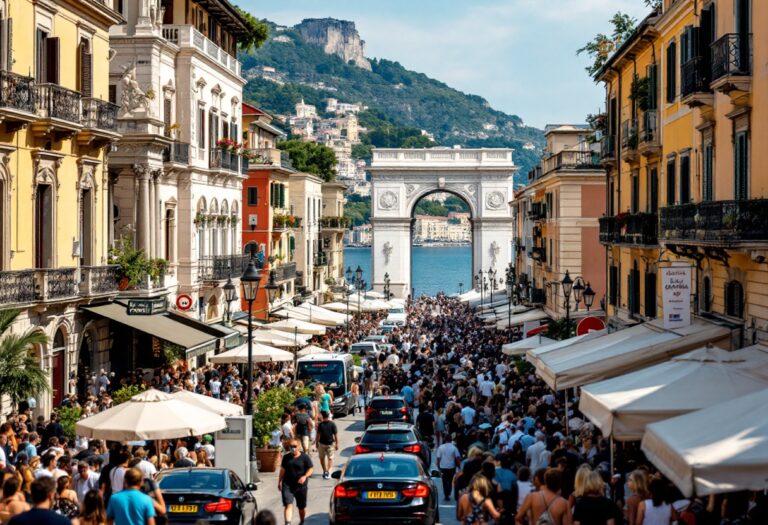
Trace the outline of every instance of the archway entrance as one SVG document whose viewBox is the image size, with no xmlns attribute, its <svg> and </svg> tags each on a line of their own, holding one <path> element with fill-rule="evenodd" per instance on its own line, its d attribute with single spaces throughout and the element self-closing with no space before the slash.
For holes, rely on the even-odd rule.
<svg viewBox="0 0 768 525">
<path fill-rule="evenodd" d="M 95 342 L 90 331 L 84 331 L 78 354 L 77 377 L 77 394 L 80 399 L 85 399 L 87 396 L 88 381 L 93 373 L 93 353 L 95 349 Z"/>
<path fill-rule="evenodd" d="M 495 269 L 501 274 L 511 260 L 513 236 L 512 214 L 509 204 L 513 197 L 513 176 L 518 168 L 512 160 L 512 149 L 454 149 L 436 148 L 432 149 L 375 149 L 370 169 L 372 180 L 372 198 L 371 202 L 373 287 L 378 291 L 383 290 L 385 273 L 389 275 L 391 292 L 397 297 L 406 297 L 411 293 L 412 283 L 412 218 L 414 209 L 423 198 L 438 192 L 446 192 L 463 200 L 469 207 L 472 244 L 472 276 L 480 270 Z M 446 291 L 459 284 L 445 282 Z"/>
</svg>

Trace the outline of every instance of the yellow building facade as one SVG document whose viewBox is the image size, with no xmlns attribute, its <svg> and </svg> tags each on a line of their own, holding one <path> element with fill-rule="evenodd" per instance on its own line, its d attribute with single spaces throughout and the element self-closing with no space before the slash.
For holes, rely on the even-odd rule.
<svg viewBox="0 0 768 525">
<path fill-rule="evenodd" d="M 117 292 L 115 268 L 108 265 L 109 229 L 107 218 L 109 207 L 107 157 L 112 142 L 118 138 L 116 119 L 117 107 L 109 102 L 108 62 L 110 55 L 108 27 L 123 20 L 109 2 L 25 0 L 0 2 L 0 189 L 0 309 L 15 308 L 22 310 L 11 332 L 43 331 L 50 342 L 34 352 L 51 378 L 51 391 L 32 402 L 45 414 L 67 394 L 84 387 L 85 377 L 77 378 L 77 370 L 89 371 L 107 360 L 109 331 L 80 317 L 78 306 L 108 297 Z"/>
<path fill-rule="evenodd" d="M 603 158 L 608 170 L 609 197 L 606 204 L 607 215 L 601 221 L 601 240 L 608 248 L 609 314 L 617 324 L 661 316 L 661 289 L 654 276 L 659 264 L 689 264 L 692 269 L 692 312 L 742 328 L 737 346 L 768 337 L 768 251 L 768 180 L 765 169 L 768 153 L 752 146 L 764 142 L 768 129 L 765 116 L 768 102 L 768 79 L 760 66 L 768 60 L 768 43 L 762 33 L 767 30 L 755 21 L 768 19 L 768 4 L 752 0 L 664 1 L 660 12 L 650 15 L 597 76 L 606 84 L 606 125 Z M 651 144 L 644 147 L 644 125 L 653 114 L 657 128 Z M 632 138 L 632 119 L 637 114 L 638 138 Z"/>
</svg>

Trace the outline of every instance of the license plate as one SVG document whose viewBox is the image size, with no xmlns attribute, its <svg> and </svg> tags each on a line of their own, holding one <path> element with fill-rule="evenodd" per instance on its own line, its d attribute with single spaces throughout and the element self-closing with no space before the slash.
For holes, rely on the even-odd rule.
<svg viewBox="0 0 768 525">
<path fill-rule="evenodd" d="M 392 415 L 393 413 L 393 411 L 381 411 L 380 413 L 383 415 Z"/>
<path fill-rule="evenodd" d="M 197 505 L 170 505 L 170 509 L 169 509 L 171 513 L 195 513 L 199 510 Z"/>
<path fill-rule="evenodd" d="M 396 499 L 397 495 L 396 491 L 369 491 L 365 493 L 364 499 L 388 500 Z"/>
</svg>

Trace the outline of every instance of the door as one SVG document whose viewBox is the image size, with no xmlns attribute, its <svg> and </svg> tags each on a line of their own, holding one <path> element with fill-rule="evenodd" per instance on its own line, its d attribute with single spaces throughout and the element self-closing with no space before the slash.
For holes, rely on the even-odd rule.
<svg viewBox="0 0 768 525">
<path fill-rule="evenodd" d="M 36 189 L 35 212 L 35 262 L 36 268 L 50 268 L 52 264 L 51 256 L 53 239 L 51 234 L 52 230 L 52 191 L 51 186 L 43 184 L 39 184 Z"/>
<path fill-rule="evenodd" d="M 64 348 L 54 349 L 52 369 L 51 371 L 52 381 L 52 393 L 53 407 L 60 407 L 64 397 L 66 381 L 65 374 L 64 359 L 65 353 Z"/>
</svg>

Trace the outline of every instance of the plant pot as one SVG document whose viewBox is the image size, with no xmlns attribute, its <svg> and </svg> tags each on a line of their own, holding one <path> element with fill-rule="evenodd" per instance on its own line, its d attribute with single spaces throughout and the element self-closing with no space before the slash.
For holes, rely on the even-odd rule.
<svg viewBox="0 0 768 525">
<path fill-rule="evenodd" d="M 259 472 L 276 472 L 280 461 L 280 457 L 281 453 L 280 449 L 274 448 L 258 448 L 256 451 L 256 458 L 260 465 Z"/>
<path fill-rule="evenodd" d="M 124 291 L 128 289 L 130 282 L 129 278 L 125 276 L 124 276 L 119 280 L 118 285 L 118 290 L 120 291 Z"/>
</svg>

